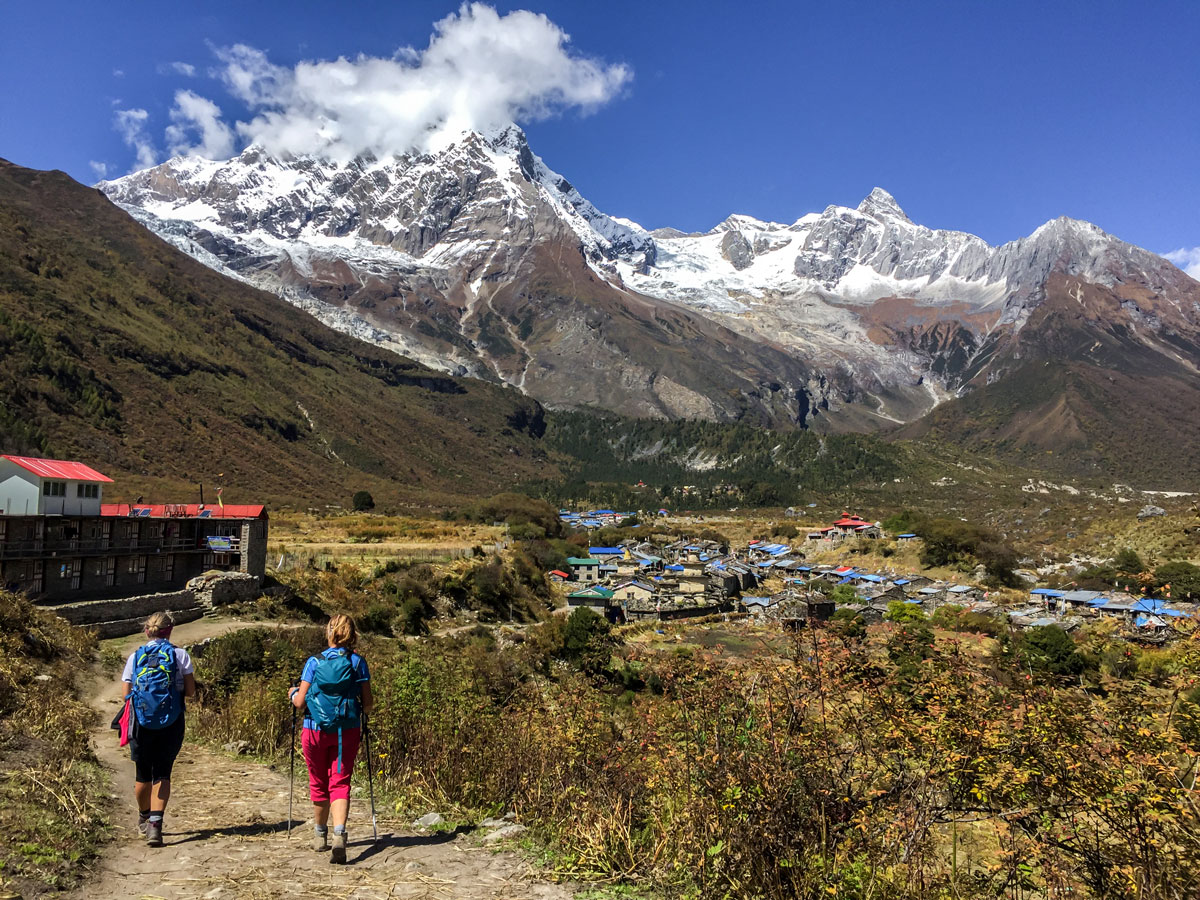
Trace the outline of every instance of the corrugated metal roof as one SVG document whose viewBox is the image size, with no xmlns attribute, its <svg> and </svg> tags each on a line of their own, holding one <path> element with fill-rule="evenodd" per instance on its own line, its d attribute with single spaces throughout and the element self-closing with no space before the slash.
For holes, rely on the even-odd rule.
<svg viewBox="0 0 1200 900">
<path fill-rule="evenodd" d="M 112 479 L 81 462 L 3 455 L 4 458 L 42 478 L 51 478 L 92 482 L 112 483 Z"/>
</svg>

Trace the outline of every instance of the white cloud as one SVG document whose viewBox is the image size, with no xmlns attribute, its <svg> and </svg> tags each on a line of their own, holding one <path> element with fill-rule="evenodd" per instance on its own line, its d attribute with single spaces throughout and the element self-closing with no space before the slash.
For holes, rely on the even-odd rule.
<svg viewBox="0 0 1200 900">
<path fill-rule="evenodd" d="M 169 151 L 173 155 L 198 156 L 209 159 L 226 159 L 234 153 L 234 136 L 230 127 L 221 120 L 221 110 L 215 103 L 189 90 L 180 90 L 175 93 L 175 103 L 170 112 L 172 123 L 166 130 L 165 135 Z"/>
<path fill-rule="evenodd" d="M 586 113 L 612 100 L 633 77 L 627 66 L 606 63 L 569 52 L 570 37 L 544 15 L 519 10 L 503 15 L 483 3 L 469 3 L 437 22 L 426 49 L 402 48 L 389 58 L 363 56 L 297 63 L 294 67 L 275 65 L 262 50 L 242 44 L 214 49 L 218 64 L 207 73 L 222 82 L 230 93 L 249 108 L 252 118 L 229 127 L 216 103 L 190 90 L 177 91 L 164 138 L 171 153 L 222 159 L 236 153 L 235 134 L 245 143 L 256 143 L 277 154 L 311 154 L 346 159 L 366 152 L 382 155 L 443 147 L 468 130 L 487 130 L 513 123 L 545 118 L 573 108 Z M 116 127 L 128 145 L 137 151 L 137 169 L 155 164 L 158 155 L 147 134 L 147 112 L 141 108 L 117 111 Z M 196 70 L 188 63 L 175 62 L 160 70 L 192 76 Z"/>
<path fill-rule="evenodd" d="M 427 49 L 402 48 L 390 58 L 366 57 L 300 63 L 291 68 L 272 64 L 262 51 L 242 44 L 218 50 L 218 75 L 230 92 L 257 113 L 249 122 L 238 122 L 237 131 L 246 141 L 260 144 L 273 153 L 316 154 L 345 158 L 367 151 L 378 155 L 440 147 L 468 129 L 485 130 L 515 122 L 542 119 L 570 108 L 589 112 L 612 99 L 633 77 L 624 65 L 612 65 L 568 52 L 570 37 L 544 15 L 521 10 L 501 15 L 491 7 L 475 2 L 436 23 Z"/>
<path fill-rule="evenodd" d="M 125 73 L 122 69 L 114 68 L 112 72 L 113 77 L 120 78 L 124 77 Z"/>
<path fill-rule="evenodd" d="M 137 160 L 134 170 L 150 167 L 157 162 L 157 153 L 146 131 L 148 116 L 146 109 L 132 108 L 117 111 L 114 124 L 116 129 L 126 144 L 135 150 Z"/>
<path fill-rule="evenodd" d="M 89 160 L 88 164 L 97 178 L 102 180 L 106 178 L 108 173 L 108 165 L 104 162 Z"/>
<path fill-rule="evenodd" d="M 1200 280 L 1200 246 L 1191 248 L 1184 248 L 1164 254 L 1165 258 L 1172 262 L 1193 278 Z"/>
</svg>

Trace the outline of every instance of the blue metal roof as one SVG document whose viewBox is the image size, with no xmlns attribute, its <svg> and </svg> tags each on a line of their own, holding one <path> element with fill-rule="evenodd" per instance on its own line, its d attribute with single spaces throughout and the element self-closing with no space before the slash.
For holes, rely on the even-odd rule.
<svg viewBox="0 0 1200 900">
<path fill-rule="evenodd" d="M 894 584 L 901 586 L 910 583 L 910 580 L 906 579 L 895 579 Z"/>
<path fill-rule="evenodd" d="M 878 575 L 866 574 L 855 575 L 858 580 L 874 583 L 882 583 L 885 579 Z"/>
<path fill-rule="evenodd" d="M 681 565 L 666 565 L 664 568 L 669 571 L 683 571 L 684 567 Z"/>
<path fill-rule="evenodd" d="M 918 536 L 914 533 L 905 533 L 897 535 L 897 538 L 914 538 Z"/>
<path fill-rule="evenodd" d="M 1055 598 L 1061 598 L 1065 596 L 1065 592 L 1046 588 L 1037 588 L 1030 591 L 1031 595 L 1036 595 Z"/>
</svg>

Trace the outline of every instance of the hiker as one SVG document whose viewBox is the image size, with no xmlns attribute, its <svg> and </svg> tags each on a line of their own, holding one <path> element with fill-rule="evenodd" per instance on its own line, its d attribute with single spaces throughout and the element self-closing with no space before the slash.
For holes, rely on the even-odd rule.
<svg viewBox="0 0 1200 900">
<path fill-rule="evenodd" d="M 193 663 L 186 650 L 173 646 L 169 641 L 174 623 L 168 612 L 156 612 L 147 619 L 143 628 L 147 641 L 127 658 L 123 673 L 123 697 L 128 698 L 131 710 L 129 738 L 130 756 L 135 765 L 135 797 L 139 811 L 138 831 L 145 836 L 148 847 L 163 846 L 163 823 L 166 806 L 170 796 L 172 767 L 181 748 L 185 729 L 185 698 L 195 696 L 196 688 Z"/>
<path fill-rule="evenodd" d="M 347 825 L 351 776 L 360 740 L 362 715 L 373 708 L 367 663 L 354 650 L 358 637 L 355 622 L 345 614 L 332 617 L 326 628 L 327 649 L 318 656 L 310 657 L 305 664 L 299 685 L 288 690 L 294 707 L 306 709 L 302 735 L 303 756 L 309 771 L 310 797 L 314 806 L 315 836 L 312 848 L 322 852 L 330 849 L 328 827 L 331 816 L 333 827 L 331 863 L 346 863 Z"/>
</svg>

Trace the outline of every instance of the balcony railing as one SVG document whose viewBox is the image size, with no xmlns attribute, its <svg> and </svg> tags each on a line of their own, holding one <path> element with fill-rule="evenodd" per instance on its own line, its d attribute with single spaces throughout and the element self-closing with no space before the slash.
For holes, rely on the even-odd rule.
<svg viewBox="0 0 1200 900">
<path fill-rule="evenodd" d="M 240 537 L 220 536 L 227 543 L 227 547 L 209 547 L 208 536 L 181 538 L 80 538 L 61 540 L 33 539 L 27 540 L 12 540 L 0 543 L 0 559 L 37 559 L 87 556 L 152 554 L 166 552 L 240 552 Z"/>
</svg>

